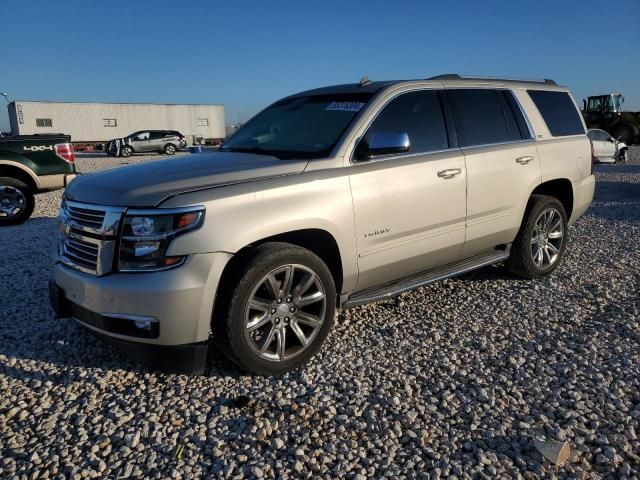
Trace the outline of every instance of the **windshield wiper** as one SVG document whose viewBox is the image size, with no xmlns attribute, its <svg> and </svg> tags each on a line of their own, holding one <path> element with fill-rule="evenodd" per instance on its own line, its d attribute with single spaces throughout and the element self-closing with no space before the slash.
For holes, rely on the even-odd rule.
<svg viewBox="0 0 640 480">
<path fill-rule="evenodd" d="M 228 147 L 226 148 L 222 148 L 221 151 L 237 152 L 248 153 L 256 153 L 256 154 L 265 152 L 265 150 L 260 148 L 261 147 Z"/>
</svg>

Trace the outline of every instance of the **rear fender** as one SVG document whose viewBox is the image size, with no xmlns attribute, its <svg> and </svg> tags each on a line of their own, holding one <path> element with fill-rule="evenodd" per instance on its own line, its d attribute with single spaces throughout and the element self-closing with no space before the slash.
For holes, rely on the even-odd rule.
<svg viewBox="0 0 640 480">
<path fill-rule="evenodd" d="M 4 165 L 14 167 L 26 173 L 32 180 L 39 190 L 41 187 L 41 183 L 38 176 L 34 171 L 38 168 L 35 163 L 27 158 L 20 155 L 8 153 L 0 153 L 0 166 Z"/>
</svg>

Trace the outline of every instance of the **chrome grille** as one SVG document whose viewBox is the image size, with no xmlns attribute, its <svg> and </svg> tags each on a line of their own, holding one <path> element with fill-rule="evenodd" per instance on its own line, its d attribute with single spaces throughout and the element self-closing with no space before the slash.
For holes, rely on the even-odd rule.
<svg viewBox="0 0 640 480">
<path fill-rule="evenodd" d="M 105 217 L 105 212 L 99 210 L 86 208 L 76 207 L 67 204 L 66 207 L 69 219 L 78 224 L 84 226 L 97 229 L 101 228 Z"/>
<path fill-rule="evenodd" d="M 124 208 L 92 205 L 69 201 L 64 199 L 60 212 L 60 226 L 61 236 L 58 259 L 62 263 L 77 270 L 95 275 L 103 275 L 111 271 L 115 255 L 116 236 Z"/>
</svg>

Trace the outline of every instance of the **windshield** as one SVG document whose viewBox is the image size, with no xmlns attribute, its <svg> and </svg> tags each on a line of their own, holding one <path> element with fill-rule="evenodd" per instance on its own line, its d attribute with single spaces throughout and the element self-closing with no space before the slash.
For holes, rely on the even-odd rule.
<svg viewBox="0 0 640 480">
<path fill-rule="evenodd" d="M 342 135 L 371 98 L 372 94 L 336 94 L 332 95 L 317 95 L 289 98 L 276 102 L 255 116 L 222 145 L 221 151 L 241 151 L 271 155 L 281 158 L 320 158 L 329 154 Z"/>
<path fill-rule="evenodd" d="M 614 112 L 618 112 L 620 109 L 621 103 L 621 99 L 620 95 L 612 95 L 608 97 L 607 102 L 607 109 L 610 111 Z"/>
</svg>

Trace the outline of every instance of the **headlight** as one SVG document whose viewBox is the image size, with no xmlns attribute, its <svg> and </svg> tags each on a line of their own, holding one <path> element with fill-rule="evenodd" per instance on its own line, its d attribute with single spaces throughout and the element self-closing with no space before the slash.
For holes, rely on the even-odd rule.
<svg viewBox="0 0 640 480">
<path fill-rule="evenodd" d="M 124 220 L 119 252 L 118 271 L 123 272 L 154 271 L 167 269 L 182 264 L 186 257 L 182 256 L 167 256 L 166 253 L 172 240 L 182 234 L 199 228 L 203 224 L 205 210 L 204 206 L 170 209 L 128 210 Z"/>
</svg>

